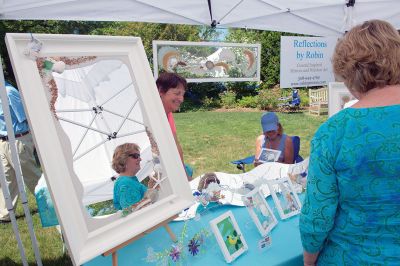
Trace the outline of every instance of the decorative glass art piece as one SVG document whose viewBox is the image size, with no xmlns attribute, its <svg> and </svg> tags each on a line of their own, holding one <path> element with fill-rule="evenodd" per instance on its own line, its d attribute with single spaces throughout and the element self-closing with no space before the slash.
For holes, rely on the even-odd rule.
<svg viewBox="0 0 400 266">
<path fill-rule="evenodd" d="M 260 44 L 223 43 L 209 42 L 188 42 L 166 41 L 153 41 L 153 52 L 154 72 L 156 79 L 161 72 L 174 72 L 186 78 L 188 82 L 206 82 L 229 81 L 260 81 L 260 60 L 261 48 Z"/>
</svg>

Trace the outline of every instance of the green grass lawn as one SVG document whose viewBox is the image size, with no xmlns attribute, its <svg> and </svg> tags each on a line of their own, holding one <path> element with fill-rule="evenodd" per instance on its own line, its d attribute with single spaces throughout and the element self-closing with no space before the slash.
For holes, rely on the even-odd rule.
<svg viewBox="0 0 400 266">
<path fill-rule="evenodd" d="M 194 176 L 200 175 L 206 172 L 218 171 L 220 172 L 237 173 L 241 172 L 229 161 L 240 159 L 255 154 L 255 143 L 257 136 L 262 133 L 260 119 L 263 112 L 189 112 L 187 113 L 176 113 L 175 116 L 178 137 L 183 149 L 185 162 L 193 166 L 195 170 Z M 299 136 L 301 140 L 301 147 L 300 154 L 304 157 L 309 156 L 310 142 L 313 135 L 320 124 L 326 120 L 327 116 L 311 116 L 305 113 L 279 113 L 278 116 L 286 134 Z"/>
<path fill-rule="evenodd" d="M 190 112 L 175 114 L 178 136 L 183 148 L 185 161 L 195 168 L 194 176 L 213 171 L 236 173 L 240 173 L 230 161 L 242 158 L 254 154 L 256 137 L 261 133 L 260 119 L 262 112 Z M 29 206 L 33 213 L 32 217 L 42 259 L 44 265 L 72 265 L 68 256 L 63 254 L 61 237 L 55 228 L 42 228 L 33 195 L 29 193 Z M 286 134 L 291 135 L 298 135 L 301 139 L 301 149 L 300 154 L 304 157 L 309 155 L 310 141 L 319 125 L 326 120 L 326 116 L 315 117 L 304 113 L 282 114 L 278 114 Z M 0 266 L 7 265 L 22 265 L 16 241 L 10 223 L 6 224 L 0 224 Z M 36 264 L 27 226 L 23 214 L 23 210 L 19 203 L 17 208 L 18 224 L 28 261 L 31 266 Z"/>
</svg>

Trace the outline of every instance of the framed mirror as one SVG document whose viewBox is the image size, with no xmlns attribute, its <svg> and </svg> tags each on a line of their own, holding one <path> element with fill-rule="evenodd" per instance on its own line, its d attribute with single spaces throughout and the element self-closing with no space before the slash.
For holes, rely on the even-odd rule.
<svg viewBox="0 0 400 266">
<path fill-rule="evenodd" d="M 7 46 L 24 104 L 47 183 L 65 239 L 69 251 L 74 264 L 79 265 L 129 240 L 150 228 L 174 216 L 193 203 L 193 199 L 183 166 L 178 153 L 140 38 L 128 37 L 28 34 L 7 34 L 6 38 Z M 141 179 L 152 176 L 159 191 L 158 199 L 153 203 L 124 217 L 118 212 L 112 212 L 104 215 L 93 216 L 88 208 L 89 204 L 100 204 L 112 200 L 113 177 L 115 173 L 110 166 L 115 147 L 128 141 L 139 145 L 142 159 L 141 170 L 137 175 Z"/>
</svg>

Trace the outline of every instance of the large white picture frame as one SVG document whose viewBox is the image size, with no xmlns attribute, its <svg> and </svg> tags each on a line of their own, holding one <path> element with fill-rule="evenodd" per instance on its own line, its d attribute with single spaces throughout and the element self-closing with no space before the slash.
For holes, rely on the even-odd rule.
<svg viewBox="0 0 400 266">
<path fill-rule="evenodd" d="M 97 256 L 140 234 L 150 228 L 174 216 L 193 203 L 193 198 L 161 101 L 140 38 L 130 37 L 32 34 L 43 43 L 37 60 L 31 58 L 36 54 L 27 52 L 28 44 L 32 38 L 30 34 L 7 34 L 6 38 L 7 46 L 24 104 L 35 143 L 62 229 L 66 244 L 74 264 L 80 265 Z M 128 98 L 120 97 L 120 106 L 127 109 L 124 118 L 139 128 L 132 136 L 126 132 L 124 142 L 140 142 L 141 138 L 136 138 L 135 133 L 145 135 L 149 130 L 147 141 L 154 140 L 157 152 L 152 144 L 153 158 L 156 151 L 162 179 L 159 179 L 161 188 L 159 198 L 155 203 L 125 217 L 117 213 L 96 218 L 90 216 L 82 202 L 83 186 L 79 178 L 82 173 L 75 173 L 74 168 L 76 163 L 74 144 L 65 127 L 61 126 L 61 115 L 51 109 L 57 109 L 57 92 L 49 91 L 50 86 L 40 69 L 41 61 L 47 58 L 65 58 L 71 61 L 82 60 L 84 66 L 87 58 L 102 61 L 113 60 L 119 63 L 118 69 L 125 69 L 125 77 L 131 82 L 124 88 L 133 96 Z M 115 132 L 109 135 L 109 140 L 119 139 Z M 106 79 L 100 79 L 97 83 L 105 85 Z M 58 97 L 62 97 L 60 85 L 58 87 Z M 122 116 L 111 111 L 117 118 Z M 96 112 L 106 111 L 100 107 Z M 122 123 L 117 128 L 116 133 L 122 127 Z M 94 159 L 101 154 L 97 151 Z M 89 171 L 96 170 L 94 166 Z"/>
<path fill-rule="evenodd" d="M 328 114 L 330 118 L 332 116 L 341 110 L 345 108 L 346 103 L 351 102 L 349 101 L 355 100 L 355 98 L 350 92 L 343 82 L 330 82 L 328 86 Z"/>
</svg>

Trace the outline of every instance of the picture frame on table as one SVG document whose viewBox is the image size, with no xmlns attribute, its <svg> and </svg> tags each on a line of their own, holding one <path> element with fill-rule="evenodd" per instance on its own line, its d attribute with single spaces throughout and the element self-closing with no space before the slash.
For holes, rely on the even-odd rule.
<svg viewBox="0 0 400 266">
<path fill-rule="evenodd" d="M 261 163 L 270 162 L 274 162 L 278 161 L 279 157 L 281 153 L 281 151 L 279 150 L 270 149 L 266 148 L 262 148 L 259 157 L 257 158 Z"/>
<path fill-rule="evenodd" d="M 330 82 L 328 85 L 328 113 L 329 117 L 333 116 L 335 114 L 345 108 L 350 106 L 352 101 L 356 102 L 356 99 L 350 92 L 343 82 Z"/>
<path fill-rule="evenodd" d="M 94 258 L 109 251 L 176 216 L 184 209 L 192 205 L 193 197 L 173 138 L 141 39 L 137 37 L 66 35 L 7 33 L 6 38 L 7 47 L 24 105 L 30 127 L 52 201 L 63 232 L 63 238 L 74 265 L 81 265 Z M 111 167 L 112 154 L 116 147 L 127 142 L 137 144 L 140 148 L 141 170 L 158 173 L 152 177 L 158 190 L 158 199 L 150 204 L 123 217 L 120 211 L 114 213 L 94 216 L 87 210 L 88 205 L 113 199 L 113 183 L 109 177 L 115 175 Z"/>
<path fill-rule="evenodd" d="M 288 176 L 279 179 L 269 180 L 268 179 L 267 184 L 269 189 L 281 219 L 286 219 L 296 215 L 300 213 L 301 209 L 301 203 L 289 177 Z"/>
<path fill-rule="evenodd" d="M 243 253 L 248 250 L 248 246 L 240 229 L 232 212 L 228 211 L 223 214 L 209 222 L 212 230 L 219 246 L 222 252 L 227 263 L 229 263 L 233 261 Z"/>
<path fill-rule="evenodd" d="M 262 192 L 257 188 L 255 188 L 250 192 L 243 197 L 243 201 L 248 211 L 250 216 L 255 224 L 258 230 L 263 237 L 267 235 L 277 224 L 278 222 L 272 210 L 266 201 Z"/>
</svg>

